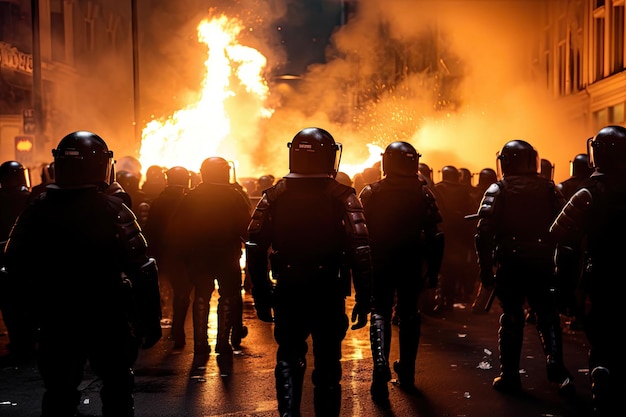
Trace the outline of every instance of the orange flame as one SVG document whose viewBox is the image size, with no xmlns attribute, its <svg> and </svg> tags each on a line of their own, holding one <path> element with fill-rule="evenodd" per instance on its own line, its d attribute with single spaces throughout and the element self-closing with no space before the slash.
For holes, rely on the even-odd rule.
<svg viewBox="0 0 626 417">
<path fill-rule="evenodd" d="M 166 119 L 150 121 L 142 131 L 142 140 L 139 159 L 144 171 L 151 165 L 157 165 L 165 167 L 182 166 L 197 172 L 203 160 L 209 157 L 218 155 L 230 160 L 238 160 L 237 138 L 255 127 L 260 119 L 270 117 L 274 110 L 265 107 L 265 102 L 268 96 L 268 85 L 261 75 L 266 63 L 266 58 L 257 50 L 237 43 L 237 37 L 243 29 L 242 21 L 222 15 L 211 20 L 204 19 L 197 27 L 199 41 L 206 44 L 210 53 L 205 63 L 206 73 L 199 101 L 177 111 Z M 228 100 L 245 100 L 246 105 L 245 126 L 240 123 L 234 124 L 226 109 Z M 234 79 L 237 85 L 230 85 Z"/>
</svg>

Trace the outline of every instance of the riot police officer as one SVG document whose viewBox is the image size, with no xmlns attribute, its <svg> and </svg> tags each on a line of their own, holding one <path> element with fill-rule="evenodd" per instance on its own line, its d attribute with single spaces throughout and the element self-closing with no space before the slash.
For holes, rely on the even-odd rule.
<svg viewBox="0 0 626 417">
<path fill-rule="evenodd" d="M 102 413 L 105 417 L 134 415 L 134 383 L 132 367 L 137 357 L 139 347 L 150 348 L 161 338 L 158 276 L 155 261 L 146 256 L 146 242 L 132 212 L 119 198 L 105 194 L 112 167 L 113 155 L 102 138 L 92 132 L 76 131 L 64 137 L 53 152 L 55 167 L 56 182 L 48 186 L 46 193 L 23 211 L 11 232 L 5 251 L 6 267 L 9 277 L 26 283 L 28 308 L 36 312 L 39 326 L 39 370 L 45 386 L 41 417 L 73 416 L 81 396 L 79 389 L 87 359 L 92 370 L 102 381 Z M 54 242 L 50 245 L 40 245 L 45 241 Z"/>
<path fill-rule="evenodd" d="M 576 155 L 572 161 L 570 161 L 570 177 L 556 185 L 566 199 L 569 199 L 580 187 L 583 182 L 593 173 L 593 169 L 589 163 L 589 159 L 586 153 L 582 153 Z"/>
<path fill-rule="evenodd" d="M 278 410 L 281 417 L 299 416 L 308 347 L 307 338 L 311 335 L 314 348 L 314 368 L 312 373 L 315 415 L 327 417 L 339 416 L 341 405 L 341 346 L 349 325 L 344 306 L 348 286 L 339 272 L 344 261 L 351 268 L 356 302 L 352 314 L 353 330 L 366 326 L 370 307 L 371 260 L 368 235 L 362 208 L 353 188 L 339 183 L 334 178 L 337 172 L 341 154 L 341 146 L 326 130 L 312 127 L 299 131 L 289 144 L 289 174 L 265 191 L 253 214 L 248 230 L 249 234 L 246 250 L 256 312 L 260 320 L 274 323 L 274 337 L 278 345 L 277 362 L 275 369 Z M 274 289 L 268 273 L 268 262 L 276 283 Z"/>
<path fill-rule="evenodd" d="M 415 364 L 421 329 L 421 315 L 418 302 L 422 289 L 436 287 L 443 254 L 444 237 L 437 227 L 442 220 L 434 197 L 427 185 L 418 175 L 419 154 L 412 145 L 406 142 L 392 142 L 385 150 L 382 156 L 382 166 L 385 177 L 379 181 L 366 186 L 360 194 L 370 235 L 374 274 L 373 283 L 373 304 L 370 328 L 370 337 L 374 368 L 370 392 L 373 400 L 385 408 L 389 406 L 389 395 L 387 383 L 391 378 L 389 359 L 391 335 L 391 322 L 394 304 L 399 326 L 399 361 L 394 362 L 394 369 L 398 376 L 401 388 L 409 391 L 414 390 Z M 427 264 L 423 274 L 423 262 Z"/>
<path fill-rule="evenodd" d="M 525 300 L 536 315 L 536 326 L 546 358 L 547 375 L 549 380 L 558 385 L 559 393 L 563 395 L 571 394 L 574 389 L 571 376 L 564 366 L 562 348 L 562 333 L 555 295 L 554 256 L 555 244 L 548 234 L 550 225 L 564 204 L 562 195 L 557 191 L 554 182 L 538 174 L 539 164 L 538 153 L 532 145 L 522 140 L 513 140 L 506 143 L 497 157 L 497 162 L 503 178 L 490 186 L 485 193 L 478 213 L 479 219 L 475 241 L 480 269 L 480 278 L 485 288 L 493 288 L 502 308 L 499 331 L 500 375 L 493 380 L 494 389 L 515 394 L 522 389 L 519 370 L 525 322 L 524 317 Z"/>
<path fill-rule="evenodd" d="M 17 298 L 19 289 L 15 286 L 20 283 L 7 279 L 5 274 L 0 274 L 0 308 L 7 330 L 10 342 L 8 346 L 10 360 L 19 362 L 32 358 L 36 351 L 36 328 L 30 319 L 29 312 Z M 0 239 L 3 249 L 10 232 L 18 216 L 28 204 L 32 196 L 29 186 L 29 180 L 27 170 L 19 161 L 6 161 L 0 165 Z M 5 264 L 0 252 L 0 267 Z"/>
<path fill-rule="evenodd" d="M 247 329 L 242 328 L 242 273 L 240 262 L 251 210 L 250 202 L 238 184 L 230 182 L 231 165 L 224 158 L 215 156 L 204 160 L 200 169 L 202 182 L 194 188 L 188 191 L 181 201 L 171 220 L 170 231 L 174 246 L 178 248 L 194 288 L 194 297 L 192 309 L 194 340 L 194 352 L 198 358 L 206 356 L 210 351 L 208 340 L 208 326 L 210 302 L 217 280 L 219 296 L 217 310 L 218 325 L 216 347 L 218 364 L 224 374 L 230 374 L 232 362 L 233 348 L 238 349 Z"/>
<path fill-rule="evenodd" d="M 180 349 L 186 345 L 185 322 L 190 303 L 190 297 L 193 286 L 187 274 L 184 262 L 175 250 L 175 246 L 169 235 L 170 220 L 190 186 L 190 175 L 188 170 L 181 166 L 175 166 L 165 171 L 166 181 L 166 186 L 157 197 L 152 200 L 144 229 L 150 255 L 156 258 L 159 264 L 159 273 L 162 302 L 164 313 L 171 311 L 172 327 L 171 336 L 174 341 L 174 349 Z"/>
<path fill-rule="evenodd" d="M 588 355 L 591 384 L 593 413 L 594 417 L 626 415 L 626 406 L 623 396 L 625 385 L 626 362 L 622 344 L 617 341 L 620 331 L 614 324 L 623 312 L 623 306 L 626 283 L 618 276 L 623 267 L 623 258 L 626 248 L 624 237 L 626 230 L 626 128 L 614 124 L 601 128 L 596 135 L 587 141 L 588 159 L 595 172 L 581 184 L 580 189 L 571 197 L 550 228 L 551 235 L 559 244 L 556 257 L 558 269 L 570 262 L 576 262 L 576 249 L 585 241 L 584 250 L 583 285 L 589 297 L 589 310 L 585 318 L 584 329 L 591 348 Z M 570 285 L 576 285 L 577 275 L 571 275 Z"/>
</svg>

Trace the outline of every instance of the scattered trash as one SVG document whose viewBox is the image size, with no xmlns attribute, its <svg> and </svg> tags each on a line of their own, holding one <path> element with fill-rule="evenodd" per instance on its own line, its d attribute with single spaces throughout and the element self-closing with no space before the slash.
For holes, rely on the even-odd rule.
<svg viewBox="0 0 626 417">
<path fill-rule="evenodd" d="M 493 368 L 492 364 L 488 361 L 484 360 L 479 363 L 477 367 L 478 369 L 487 370 L 491 369 Z"/>
<path fill-rule="evenodd" d="M 6 406 L 4 405 L 13 406 L 17 406 L 17 403 L 16 403 L 9 401 L 2 401 L 1 403 L 0 401 L 0 406 Z"/>
<path fill-rule="evenodd" d="M 471 394 L 468 392 L 464 392 L 463 396 L 466 400 L 467 399 L 471 398 Z"/>
<path fill-rule="evenodd" d="M 91 399 L 87 398 L 83 400 L 83 404 L 87 405 L 90 404 L 90 400 Z"/>
</svg>

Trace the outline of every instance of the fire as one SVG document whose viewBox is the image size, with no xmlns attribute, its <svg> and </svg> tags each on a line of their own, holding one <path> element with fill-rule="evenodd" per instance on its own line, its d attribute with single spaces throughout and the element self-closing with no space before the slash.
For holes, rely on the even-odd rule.
<svg viewBox="0 0 626 417">
<path fill-rule="evenodd" d="M 207 45 L 209 53 L 205 63 L 206 71 L 198 101 L 164 119 L 150 121 L 142 131 L 142 140 L 139 159 L 144 172 L 151 165 L 170 167 L 179 165 L 198 172 L 201 162 L 208 157 L 218 155 L 230 160 L 238 161 L 237 139 L 240 134 L 241 122 L 233 123 L 233 119 L 227 110 L 229 101 L 245 100 L 246 116 L 240 115 L 247 125 L 257 125 L 259 120 L 270 117 L 273 110 L 264 106 L 270 92 L 267 83 L 262 76 L 262 72 L 266 65 L 266 58 L 257 50 L 237 43 L 238 36 L 244 27 L 240 20 L 222 15 L 210 20 L 204 19 L 197 27 L 199 41 Z M 251 129 L 247 126 L 246 133 Z"/>
<path fill-rule="evenodd" d="M 253 162 L 249 142 L 251 137 L 264 137 L 259 131 L 262 120 L 271 118 L 275 110 L 268 107 L 269 87 L 262 75 L 268 61 L 257 49 L 238 44 L 238 36 L 245 27 L 239 19 L 223 16 L 202 20 L 197 27 L 198 40 L 208 47 L 208 55 L 205 64 L 206 71 L 198 101 L 165 118 L 151 120 L 142 131 L 142 140 L 139 158 L 143 175 L 149 166 L 156 165 L 164 167 L 183 166 L 190 170 L 198 172 L 203 160 L 211 156 L 221 156 L 233 163 L 239 177 L 257 177 L 268 172 L 256 172 L 258 165 Z M 380 160 L 382 149 L 376 145 L 368 144 L 370 157 L 360 164 L 348 163 L 344 154 L 339 169 L 352 177 Z M 285 167 L 287 164 L 287 151 L 285 146 Z"/>
</svg>

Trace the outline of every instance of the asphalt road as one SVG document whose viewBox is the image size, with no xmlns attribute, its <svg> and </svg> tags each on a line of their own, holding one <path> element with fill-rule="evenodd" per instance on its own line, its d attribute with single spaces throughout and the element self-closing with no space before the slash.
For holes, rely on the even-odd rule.
<svg viewBox="0 0 626 417">
<path fill-rule="evenodd" d="M 564 349 L 566 365 L 575 378 L 577 397 L 569 399 L 559 397 L 555 386 L 547 381 L 543 355 L 534 325 L 527 324 L 521 364 L 524 394 L 516 397 L 496 392 L 490 384 L 498 372 L 497 334 L 499 309 L 497 301 L 489 314 L 473 315 L 465 304 L 455 305 L 454 311 L 439 315 L 425 315 L 416 369 L 417 393 L 409 395 L 390 382 L 391 410 L 379 410 L 370 400 L 371 359 L 368 328 L 349 332 L 344 342 L 342 416 L 493 417 L 582 417 L 590 414 L 590 392 L 586 359 L 587 351 L 586 340 L 582 332 L 564 331 Z M 250 330 L 241 351 L 236 352 L 232 376 L 221 377 L 213 352 L 205 362 L 194 361 L 190 314 L 187 326 L 188 345 L 182 350 L 173 350 L 173 342 L 166 337 L 150 350 L 142 351 L 136 365 L 136 417 L 142 417 L 277 416 L 273 370 L 276 347 L 272 335 L 272 325 L 256 320 L 251 297 L 245 295 L 244 319 Z M 0 369 L 0 417 L 38 417 L 43 389 L 36 365 L 33 361 L 20 366 L 5 366 Z M 79 410 L 83 416 L 100 416 L 99 381 L 88 369 L 81 385 L 82 397 Z M 313 359 L 309 357 L 302 404 L 302 417 L 314 417 L 310 376 Z M 214 348 L 216 324 L 214 294 L 210 319 L 210 339 Z M 397 327 L 393 327 L 391 361 L 398 359 Z M 7 335 L 0 320 L 0 354 L 6 353 Z M 169 327 L 164 323 L 164 334 L 169 336 Z M 348 299 L 348 313 L 354 302 Z"/>
</svg>

